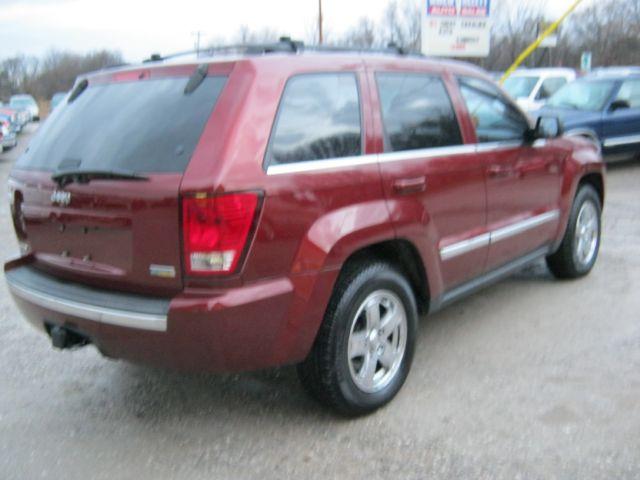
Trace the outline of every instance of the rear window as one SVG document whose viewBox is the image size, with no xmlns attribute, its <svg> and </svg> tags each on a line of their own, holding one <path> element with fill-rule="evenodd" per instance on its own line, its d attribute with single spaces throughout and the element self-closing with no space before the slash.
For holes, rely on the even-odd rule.
<svg viewBox="0 0 640 480">
<path fill-rule="evenodd" d="M 120 169 L 142 173 L 180 173 L 184 171 L 191 157 L 209 117 L 226 82 L 226 77 L 214 76 L 205 78 L 198 88 L 189 94 L 184 93 L 188 77 L 155 79 L 133 82 L 122 82 L 90 86 L 70 104 L 65 103 L 56 109 L 37 134 L 27 151 L 16 164 L 20 168 L 49 171 L 64 170 L 99 170 Z"/>
<path fill-rule="evenodd" d="M 432 75 L 409 73 L 378 73 L 376 76 L 386 138 L 386 150 L 395 152 L 438 147 L 453 146 L 462 144 L 462 139 L 457 120 L 450 98 L 441 79 Z"/>
<path fill-rule="evenodd" d="M 273 165 L 356 156 L 361 154 L 361 121 L 358 89 L 355 73 L 323 74 L 306 74 L 293 77 L 288 81 L 283 95 L 267 155 L 267 165 Z"/>
</svg>

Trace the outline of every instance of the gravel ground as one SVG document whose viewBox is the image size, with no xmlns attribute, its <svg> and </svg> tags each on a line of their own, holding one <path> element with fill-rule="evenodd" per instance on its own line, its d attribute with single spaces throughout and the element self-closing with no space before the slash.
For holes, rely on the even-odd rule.
<svg viewBox="0 0 640 480">
<path fill-rule="evenodd" d="M 388 407 L 364 419 L 349 421 L 331 416 L 304 395 L 291 368 L 243 375 L 211 376 L 184 376 L 103 359 L 92 347 L 70 353 L 53 351 L 47 339 L 25 325 L 0 281 L 0 479 L 182 479 L 360 478 L 597 479 L 640 479 L 640 193 L 640 161 L 610 167 L 603 245 L 599 262 L 589 278 L 573 282 L 554 281 L 541 263 L 511 278 L 422 321 L 413 370 L 402 392 Z M 1 195 L 0 252 L 5 259 L 17 254 L 6 198 Z M 15 150 L 0 154 L 0 181 L 3 186 L 12 164 L 34 130 L 32 126 Z"/>
</svg>

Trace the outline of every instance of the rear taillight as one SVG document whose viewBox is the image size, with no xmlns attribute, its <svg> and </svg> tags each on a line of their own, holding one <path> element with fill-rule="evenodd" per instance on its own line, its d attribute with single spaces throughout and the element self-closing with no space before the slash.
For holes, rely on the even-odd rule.
<svg viewBox="0 0 640 480">
<path fill-rule="evenodd" d="M 196 275 L 212 275 L 233 273 L 236 269 L 245 249 L 255 216 L 259 200 L 259 195 L 255 193 L 235 193 L 218 196 L 197 196 L 183 198 L 183 235 L 185 266 L 187 274 Z"/>
</svg>

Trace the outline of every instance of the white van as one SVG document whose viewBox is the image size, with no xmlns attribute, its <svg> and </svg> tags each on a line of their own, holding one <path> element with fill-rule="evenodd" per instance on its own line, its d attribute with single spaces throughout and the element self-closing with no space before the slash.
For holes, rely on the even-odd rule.
<svg viewBox="0 0 640 480">
<path fill-rule="evenodd" d="M 506 80 L 503 86 L 506 91 L 514 98 L 523 109 L 530 112 L 537 110 L 543 106 L 548 98 L 550 97 L 566 84 L 576 79 L 576 73 L 573 69 L 559 68 L 542 68 L 538 69 L 522 69 L 515 72 Z"/>
</svg>

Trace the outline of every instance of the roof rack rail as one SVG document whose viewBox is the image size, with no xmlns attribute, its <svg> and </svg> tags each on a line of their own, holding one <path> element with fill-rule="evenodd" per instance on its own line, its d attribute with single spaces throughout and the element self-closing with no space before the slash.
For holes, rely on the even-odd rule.
<svg viewBox="0 0 640 480">
<path fill-rule="evenodd" d="M 261 44 L 237 44 L 213 47 L 196 50 L 189 50 L 175 53 L 163 56 L 158 53 L 154 53 L 142 63 L 158 62 L 188 55 L 196 55 L 199 57 L 213 56 L 219 53 L 235 53 L 251 55 L 258 55 L 274 53 L 298 53 L 304 51 L 326 52 L 377 53 L 405 55 L 412 54 L 409 51 L 399 46 L 393 42 L 389 43 L 386 48 L 379 49 L 365 48 L 356 48 L 344 46 L 311 45 L 307 46 L 303 42 L 293 40 L 289 37 L 281 37 L 278 42 Z"/>
</svg>

